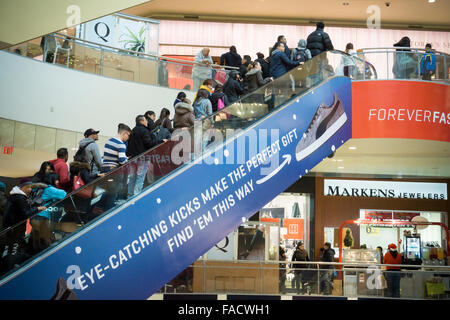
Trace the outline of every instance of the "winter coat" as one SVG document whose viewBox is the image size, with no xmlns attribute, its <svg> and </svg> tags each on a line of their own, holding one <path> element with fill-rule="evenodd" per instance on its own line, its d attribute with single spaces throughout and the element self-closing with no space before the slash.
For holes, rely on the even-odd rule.
<svg viewBox="0 0 450 320">
<path fill-rule="evenodd" d="M 215 92 L 211 95 L 210 100 L 212 105 L 212 109 L 213 113 L 217 112 L 218 110 L 218 101 L 219 99 L 223 99 L 223 100 L 225 107 L 229 105 L 229 102 L 227 96 L 222 92 Z"/>
<path fill-rule="evenodd" d="M 248 83 L 248 91 L 250 92 L 255 90 L 262 86 L 263 86 L 271 81 L 270 78 L 267 78 L 263 79 L 262 71 L 254 68 L 255 69 L 250 70 L 246 75 Z"/>
<path fill-rule="evenodd" d="M 175 129 L 179 128 L 190 127 L 194 125 L 194 121 L 195 119 L 194 114 L 194 110 L 192 106 L 183 102 L 179 102 L 175 107 L 175 113 L 173 121 L 173 125 Z"/>
<path fill-rule="evenodd" d="M 291 51 L 290 59 L 294 61 L 297 59 L 295 57 L 299 55 L 304 57 L 305 60 L 303 62 L 310 60 L 312 57 L 310 50 L 306 48 L 307 44 L 306 40 L 302 39 L 300 39 L 298 43 L 298 46 L 292 50 Z"/>
<path fill-rule="evenodd" d="M 324 248 L 319 257 L 319 261 L 324 262 L 334 262 L 334 257 L 335 253 L 334 249 L 330 248 L 326 250 L 324 250 Z M 335 267 L 332 265 L 321 265 L 320 268 L 323 269 L 332 269 Z"/>
<path fill-rule="evenodd" d="M 99 173 L 102 165 L 103 164 L 102 159 L 99 148 L 96 142 L 91 138 L 83 138 L 79 143 L 79 147 L 81 147 L 88 145 L 85 150 L 85 153 L 89 164 L 92 164 L 92 172 L 95 173 Z"/>
<path fill-rule="evenodd" d="M 238 100 L 240 95 L 244 94 L 244 90 L 239 81 L 238 81 L 232 76 L 236 74 L 236 71 L 230 72 L 230 76 L 224 85 L 224 87 L 223 91 L 227 97 L 230 104 L 231 104 Z"/>
<path fill-rule="evenodd" d="M 240 55 L 236 53 L 234 53 L 230 51 L 222 55 L 221 54 L 220 63 L 222 65 L 234 67 L 240 67 L 241 63 L 242 63 L 242 59 Z"/>
<path fill-rule="evenodd" d="M 392 251 L 388 250 L 384 256 L 384 264 L 396 264 L 400 265 L 402 262 L 402 256 L 396 251 Z M 388 266 L 387 265 L 386 270 L 399 270 L 402 268 L 400 267 L 394 267 Z"/>
<path fill-rule="evenodd" d="M 269 64 L 266 60 L 262 58 L 263 59 L 258 58 L 258 59 L 254 60 L 259 63 L 261 66 L 263 77 L 264 78 L 270 77 L 270 71 Z"/>
<path fill-rule="evenodd" d="M 61 200 L 65 198 L 67 194 L 65 191 L 52 186 L 47 186 L 49 187 L 45 188 L 43 193 L 41 197 L 44 202 L 44 206 L 48 207 L 53 203 L 59 200 Z M 36 216 L 46 217 L 44 218 L 50 219 L 52 213 L 48 210 L 46 210 L 41 212 Z"/>
<path fill-rule="evenodd" d="M 206 98 L 201 98 L 194 102 L 193 106 L 194 110 L 195 118 L 197 120 L 201 119 L 203 115 L 206 118 L 210 115 L 212 114 L 212 105 L 210 100 Z"/>
<path fill-rule="evenodd" d="M 271 55 L 270 60 L 270 75 L 275 79 L 280 77 L 290 70 L 291 68 L 299 65 L 299 62 L 295 62 L 289 59 L 287 55 L 284 53 L 278 50 L 274 50 Z"/>
<path fill-rule="evenodd" d="M 305 250 L 296 249 L 292 257 L 291 261 L 310 261 L 307 251 Z M 293 264 L 293 268 L 298 269 L 302 269 L 309 268 L 309 265 L 307 264 Z M 301 270 L 295 270 L 296 275 L 297 274 L 301 273 Z"/>
<path fill-rule="evenodd" d="M 28 196 L 17 186 L 15 186 L 10 193 L 10 195 L 5 205 L 3 216 L 3 228 L 7 228 L 27 219 L 37 213 L 38 213 L 38 209 L 35 207 L 31 207 L 27 200 Z"/>
<path fill-rule="evenodd" d="M 142 124 L 138 123 L 133 129 L 130 135 L 128 142 L 128 146 L 125 154 L 129 157 L 134 157 L 141 154 L 160 143 L 161 141 L 157 140 L 157 138 L 149 131 L 147 127 Z"/>
<path fill-rule="evenodd" d="M 70 188 L 69 181 L 70 183 L 69 170 L 67 163 L 62 159 L 58 158 L 50 161 L 53 165 L 55 170 L 55 173 L 58 174 L 59 180 L 60 189 L 67 190 Z"/>
<path fill-rule="evenodd" d="M 334 49 L 333 45 L 329 36 L 326 32 L 323 31 L 323 29 L 318 28 L 308 36 L 307 41 L 307 49 L 309 49 L 311 53 L 312 57 L 314 57 L 325 51 L 331 50 L 335 50 Z"/>
</svg>

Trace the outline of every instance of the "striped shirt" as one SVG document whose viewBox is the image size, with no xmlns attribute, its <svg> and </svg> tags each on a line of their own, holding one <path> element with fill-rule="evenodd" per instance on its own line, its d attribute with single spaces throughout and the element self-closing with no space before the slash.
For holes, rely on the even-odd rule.
<svg viewBox="0 0 450 320">
<path fill-rule="evenodd" d="M 103 167 L 116 167 L 127 162 L 126 150 L 126 146 L 118 137 L 113 137 L 108 140 L 105 144 L 104 148 L 103 163 Z"/>
</svg>

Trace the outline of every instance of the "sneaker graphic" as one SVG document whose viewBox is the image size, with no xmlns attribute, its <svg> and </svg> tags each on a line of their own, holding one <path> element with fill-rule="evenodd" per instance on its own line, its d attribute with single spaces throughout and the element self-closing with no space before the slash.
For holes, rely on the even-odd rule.
<svg viewBox="0 0 450 320">
<path fill-rule="evenodd" d="M 337 132 L 347 120 L 347 118 L 342 104 L 337 94 L 334 92 L 334 102 L 329 106 L 327 106 L 322 103 L 318 108 L 312 120 L 296 148 L 296 160 L 300 161 L 310 155 Z"/>
</svg>

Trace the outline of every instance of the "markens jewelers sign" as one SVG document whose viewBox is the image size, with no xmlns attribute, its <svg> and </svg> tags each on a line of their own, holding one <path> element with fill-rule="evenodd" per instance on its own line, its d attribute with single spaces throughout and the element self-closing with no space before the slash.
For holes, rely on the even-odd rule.
<svg viewBox="0 0 450 320">
<path fill-rule="evenodd" d="M 379 181 L 346 180 L 325 179 L 324 184 L 324 196 L 339 196 L 362 197 L 398 198 L 413 199 L 424 199 L 447 200 L 447 183 L 441 183 L 409 182 Z"/>
</svg>

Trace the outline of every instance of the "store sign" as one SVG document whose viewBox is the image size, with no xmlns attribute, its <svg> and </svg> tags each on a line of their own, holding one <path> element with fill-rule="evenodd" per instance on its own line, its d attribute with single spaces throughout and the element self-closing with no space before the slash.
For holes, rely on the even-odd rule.
<svg viewBox="0 0 450 320">
<path fill-rule="evenodd" d="M 384 181 L 343 180 L 336 180 L 326 179 L 324 182 L 324 196 L 339 196 L 362 197 L 395 198 L 418 199 L 447 200 L 447 184 L 445 183 L 408 182 Z"/>
<path fill-rule="evenodd" d="M 409 139 L 418 139 L 450 142 L 450 105 L 449 101 L 450 93 L 450 85 L 421 81 L 411 81 L 387 80 L 385 81 L 365 81 L 352 83 L 353 119 L 352 138 L 386 138 Z"/>
<path fill-rule="evenodd" d="M 366 211 L 364 215 L 366 220 L 387 221 L 412 221 L 413 217 L 420 216 L 420 212 L 416 212 L 388 211 L 387 211 Z"/>
<path fill-rule="evenodd" d="M 304 229 L 304 220 L 302 219 L 298 219 L 295 218 L 291 219 L 284 219 L 283 222 L 283 227 L 286 228 L 286 234 L 284 235 L 284 239 L 287 239 L 302 240 L 304 235 L 303 231 Z"/>
</svg>

